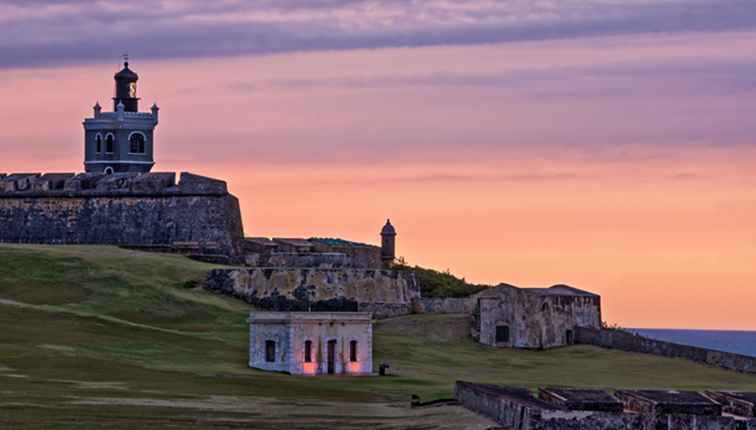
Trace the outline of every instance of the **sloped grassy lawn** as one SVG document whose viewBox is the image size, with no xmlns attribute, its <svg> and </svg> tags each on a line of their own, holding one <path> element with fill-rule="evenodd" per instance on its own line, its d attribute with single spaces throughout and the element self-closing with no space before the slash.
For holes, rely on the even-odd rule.
<svg viewBox="0 0 756 430">
<path fill-rule="evenodd" d="M 406 408 L 410 394 L 418 394 L 425 399 L 451 397 L 455 379 L 536 387 L 540 385 L 622 388 L 715 388 L 756 390 L 756 377 L 719 370 L 683 361 L 579 346 L 543 352 L 493 349 L 478 345 L 468 337 L 465 315 L 429 315 L 401 317 L 375 323 L 374 363 L 389 362 L 396 376 L 360 378 L 301 378 L 255 371 L 247 367 L 246 317 L 250 307 L 240 301 L 208 293 L 195 285 L 212 266 L 177 256 L 142 253 L 110 247 L 0 246 L 0 427 L 23 428 L 84 428 L 108 422 L 111 428 L 159 427 L 164 428 L 279 428 L 466 428 L 486 428 L 486 421 L 457 407 L 420 411 Z"/>
</svg>

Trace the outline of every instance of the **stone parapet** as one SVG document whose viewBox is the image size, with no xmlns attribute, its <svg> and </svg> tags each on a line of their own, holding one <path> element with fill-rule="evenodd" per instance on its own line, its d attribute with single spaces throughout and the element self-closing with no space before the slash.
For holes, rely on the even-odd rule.
<svg viewBox="0 0 756 430">
<path fill-rule="evenodd" d="M 124 196 L 150 197 L 184 195 L 203 196 L 219 196 L 228 195 L 228 189 L 225 181 L 182 172 L 178 184 L 176 184 L 176 174 L 172 172 L 155 172 L 153 173 L 117 173 L 109 175 L 94 173 L 50 173 L 46 174 L 32 173 L 0 174 L 0 199 L 15 198 L 56 197 L 60 198 Z"/>
</svg>

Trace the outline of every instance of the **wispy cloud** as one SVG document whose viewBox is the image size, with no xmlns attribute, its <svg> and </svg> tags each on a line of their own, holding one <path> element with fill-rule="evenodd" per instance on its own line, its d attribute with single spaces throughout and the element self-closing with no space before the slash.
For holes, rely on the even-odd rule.
<svg viewBox="0 0 756 430">
<path fill-rule="evenodd" d="M 456 44 L 460 45 L 512 41 L 555 39 L 588 36 L 657 32 L 718 31 L 756 28 L 756 6 L 752 0 L 568 0 L 535 2 L 527 0 L 412 1 L 408 0 L 336 0 L 176 1 L 136 0 L 132 1 L 34 0 L 6 0 L 0 4 L 0 68 L 109 60 L 123 51 L 142 58 L 206 57 L 307 51 Z"/>
</svg>

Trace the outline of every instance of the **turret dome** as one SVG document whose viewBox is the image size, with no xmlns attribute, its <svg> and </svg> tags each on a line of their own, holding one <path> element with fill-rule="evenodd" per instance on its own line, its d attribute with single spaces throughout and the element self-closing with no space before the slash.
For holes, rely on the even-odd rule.
<svg viewBox="0 0 756 430">
<path fill-rule="evenodd" d="M 138 80 L 138 75 L 129 68 L 129 63 L 124 61 L 124 68 L 113 76 L 116 80 L 133 81 Z"/>
<path fill-rule="evenodd" d="M 383 227 L 381 231 L 381 235 L 396 235 L 396 231 L 393 225 L 391 223 L 389 218 L 386 223 Z"/>
</svg>

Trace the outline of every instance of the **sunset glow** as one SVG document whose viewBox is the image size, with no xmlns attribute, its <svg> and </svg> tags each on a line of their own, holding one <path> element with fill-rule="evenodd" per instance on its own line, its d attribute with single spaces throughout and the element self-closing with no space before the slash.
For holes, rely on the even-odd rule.
<svg viewBox="0 0 756 430">
<path fill-rule="evenodd" d="M 646 28 L 614 34 L 567 32 L 565 37 L 447 41 L 443 40 L 407 46 L 376 29 L 375 40 L 390 40 L 381 46 L 359 45 L 348 50 L 337 44 L 311 50 L 280 47 L 266 52 L 209 53 L 164 55 L 146 48 L 132 51 L 132 66 L 139 74 L 143 110 L 156 101 L 161 107 L 154 171 L 189 171 L 225 179 L 241 203 L 246 236 L 289 237 L 336 237 L 378 244 L 381 225 L 390 217 L 397 230 L 397 252 L 411 263 L 449 271 L 470 281 L 491 284 L 505 282 L 526 287 L 565 283 L 601 294 L 605 320 L 629 327 L 756 329 L 756 222 L 756 32 L 745 24 L 736 28 L 673 31 L 650 35 Z M 0 85 L 5 101 L 0 121 L 0 173 L 82 171 L 82 121 L 96 101 L 108 107 L 122 47 L 103 58 L 51 58 L 47 62 L 25 61 L 0 66 Z M 212 20 L 233 23 L 253 18 L 278 22 L 278 12 L 242 12 L 213 15 Z M 369 25 L 344 13 L 342 29 L 357 33 Z M 406 31 L 431 31 L 436 24 L 408 21 Z M 393 17 L 391 9 L 374 11 L 384 20 Z M 359 371 L 359 363 L 348 363 L 349 371 Z"/>
</svg>

